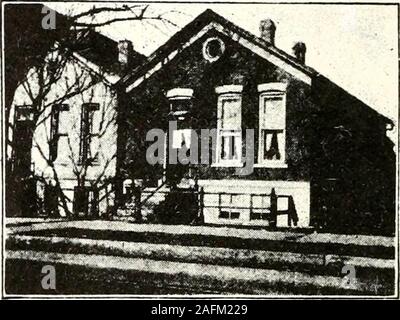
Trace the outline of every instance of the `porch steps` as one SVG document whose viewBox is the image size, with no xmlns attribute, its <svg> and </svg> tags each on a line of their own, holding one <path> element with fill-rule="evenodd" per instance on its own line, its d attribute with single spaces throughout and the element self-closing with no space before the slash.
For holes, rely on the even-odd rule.
<svg viewBox="0 0 400 320">
<path fill-rule="evenodd" d="M 146 221 L 150 220 L 154 212 L 154 208 L 164 201 L 169 190 L 165 185 L 160 187 L 148 187 L 141 191 L 140 197 L 141 207 L 140 214 L 142 220 Z M 121 208 L 117 210 L 117 215 L 112 218 L 116 221 L 131 222 L 136 222 L 135 213 L 135 205 L 132 201 L 132 203 L 127 203 L 125 208 Z"/>
<path fill-rule="evenodd" d="M 169 189 L 164 186 L 165 187 L 157 188 L 146 188 L 142 191 L 141 196 L 141 213 L 142 217 L 145 221 L 149 220 L 154 211 L 154 208 L 164 201 L 168 192 Z"/>
<path fill-rule="evenodd" d="M 23 262 L 31 260 L 45 262 L 57 261 L 58 264 L 76 268 L 90 267 L 102 273 L 104 277 L 111 276 L 109 268 L 118 270 L 120 279 L 141 279 L 155 288 L 161 283 L 173 292 L 197 293 L 290 294 L 313 294 L 390 295 L 394 293 L 394 239 L 386 237 L 359 236 L 287 232 L 267 232 L 263 230 L 251 230 L 228 228 L 124 224 L 120 222 L 113 222 L 107 226 L 96 221 L 86 223 L 86 229 L 80 221 L 42 227 L 38 224 L 21 227 L 8 237 L 6 244 L 9 255 L 7 260 Z M 356 272 L 355 283 L 345 283 L 343 266 L 353 266 Z M 134 293 L 141 284 L 135 280 L 136 286 L 132 284 L 129 293 Z"/>
</svg>

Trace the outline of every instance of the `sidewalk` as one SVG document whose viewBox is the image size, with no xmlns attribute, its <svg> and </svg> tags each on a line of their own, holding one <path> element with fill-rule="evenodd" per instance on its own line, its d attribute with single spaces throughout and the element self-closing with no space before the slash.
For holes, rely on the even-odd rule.
<svg viewBox="0 0 400 320">
<path fill-rule="evenodd" d="M 376 246 L 389 248 L 395 246 L 395 238 L 391 237 L 360 235 L 348 235 L 324 233 L 312 233 L 308 234 L 303 232 L 289 231 L 271 231 L 260 229 L 249 229 L 230 227 L 174 225 L 148 224 L 139 224 L 117 221 L 94 220 L 84 221 L 45 221 L 33 220 L 31 225 L 18 225 L 27 222 L 23 219 L 6 218 L 7 233 L 13 233 L 28 232 L 40 230 L 65 229 L 71 228 L 101 231 L 114 231 L 144 233 L 159 233 L 173 235 L 203 235 L 244 239 L 254 239 L 280 241 L 290 241 L 300 243 L 341 244 L 345 245 L 370 246 Z"/>
</svg>

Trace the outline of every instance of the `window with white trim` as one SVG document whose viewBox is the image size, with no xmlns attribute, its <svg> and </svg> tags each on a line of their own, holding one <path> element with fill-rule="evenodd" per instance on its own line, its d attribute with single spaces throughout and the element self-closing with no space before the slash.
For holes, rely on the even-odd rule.
<svg viewBox="0 0 400 320">
<path fill-rule="evenodd" d="M 241 163 L 242 151 L 242 139 L 241 116 L 241 101 L 242 103 L 241 94 L 242 86 L 225 86 L 216 88 L 216 92 L 219 93 L 218 102 L 217 140 L 217 163 L 224 165 L 237 165 Z"/>
<path fill-rule="evenodd" d="M 21 122 L 25 121 L 29 121 L 30 122 L 34 121 L 34 117 L 35 113 L 33 107 L 30 105 L 19 105 L 21 106 L 16 106 L 15 115 L 16 121 L 21 121 Z"/>
<path fill-rule="evenodd" d="M 225 45 L 223 41 L 220 38 L 216 37 L 211 37 L 206 40 L 203 45 L 203 56 L 206 60 L 210 62 L 214 62 L 218 60 L 223 54 L 225 51 Z"/>
<path fill-rule="evenodd" d="M 187 124 L 185 121 L 192 107 L 193 89 L 187 88 L 173 88 L 167 92 L 166 97 L 168 98 L 170 106 L 170 111 L 171 119 L 177 121 L 178 130 L 173 130 L 171 139 L 172 141 L 172 148 L 178 149 L 184 146 L 190 149 L 191 141 L 191 135 L 192 131 L 191 128 L 186 128 Z"/>
<path fill-rule="evenodd" d="M 184 116 L 190 111 L 192 107 L 193 89 L 189 88 L 173 88 L 167 92 L 166 96 L 169 101 L 171 114 L 178 118 L 181 116 Z"/>
<path fill-rule="evenodd" d="M 286 126 L 286 96 L 285 98 L 286 87 L 286 83 L 266 83 L 268 84 L 259 85 L 258 88 L 261 93 L 260 95 L 259 114 L 259 142 L 258 163 L 268 166 L 273 166 L 285 164 L 286 157 L 285 152 Z"/>
<path fill-rule="evenodd" d="M 250 216 L 250 220 L 268 220 L 271 210 L 271 205 L 270 196 L 268 195 L 261 195 L 252 194 L 251 197 Z"/>
<path fill-rule="evenodd" d="M 231 194 L 220 194 L 219 197 L 219 213 L 218 217 L 221 219 L 239 219 L 240 217 L 240 208 L 242 205 L 240 201 L 242 200 L 241 195 Z"/>
</svg>

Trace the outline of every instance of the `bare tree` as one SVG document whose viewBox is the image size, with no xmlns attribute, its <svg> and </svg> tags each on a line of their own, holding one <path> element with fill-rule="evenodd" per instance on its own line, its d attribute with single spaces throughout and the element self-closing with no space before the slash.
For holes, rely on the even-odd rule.
<svg viewBox="0 0 400 320">
<path fill-rule="evenodd" d="M 90 105 L 98 102 L 98 86 L 102 87 L 106 74 L 110 71 L 101 68 L 95 72 L 82 65 L 76 55 L 91 49 L 85 37 L 86 32 L 93 32 L 95 28 L 101 27 L 125 21 L 136 21 L 147 22 L 153 26 L 156 20 L 164 26 L 176 26 L 173 22 L 166 17 L 167 13 L 161 14 L 152 13 L 148 5 L 126 5 L 122 6 L 96 6 L 84 11 L 68 14 L 63 25 L 65 31 L 60 33 L 55 42 L 47 51 L 45 55 L 33 64 L 22 78 L 18 80 L 12 109 L 10 105 L 6 112 L 7 122 L 6 129 L 8 133 L 7 145 L 9 150 L 8 157 L 8 187 L 14 194 L 22 191 L 16 187 L 27 179 L 35 178 L 45 186 L 50 183 L 45 178 L 46 174 L 51 176 L 51 186 L 59 200 L 58 206 L 62 207 L 67 216 L 72 216 L 72 212 L 68 204 L 72 201 L 71 196 L 64 192 L 60 175 L 60 166 L 50 149 L 58 144 L 60 139 L 59 134 L 53 135 L 51 126 L 60 119 L 55 120 L 55 114 L 58 118 L 63 111 L 55 109 L 72 102 Z M 70 160 L 68 165 L 72 170 L 78 187 L 83 187 L 89 182 L 93 189 L 100 190 L 106 190 L 98 198 L 98 202 L 108 197 L 112 183 L 112 175 L 107 174 L 116 156 L 116 151 L 107 154 L 106 158 L 102 159 L 101 166 L 97 166 L 99 152 L 91 154 L 90 145 L 95 140 L 101 142 L 116 125 L 115 92 L 110 85 L 107 95 L 109 99 L 100 105 L 96 113 L 98 129 L 94 136 L 90 131 L 82 133 L 81 129 L 82 109 L 75 110 L 80 117 L 64 138 L 64 155 Z M 41 167 L 47 167 L 49 172 L 38 174 L 37 169 L 31 168 L 29 177 L 24 173 L 18 172 L 18 160 L 13 152 L 20 142 L 13 136 L 15 132 L 17 105 L 28 105 L 32 115 L 30 119 L 29 135 L 36 153 L 43 160 Z M 83 146 L 75 143 L 83 139 L 89 143 L 89 150 L 82 150 Z M 88 179 L 95 166 L 98 173 Z"/>
</svg>

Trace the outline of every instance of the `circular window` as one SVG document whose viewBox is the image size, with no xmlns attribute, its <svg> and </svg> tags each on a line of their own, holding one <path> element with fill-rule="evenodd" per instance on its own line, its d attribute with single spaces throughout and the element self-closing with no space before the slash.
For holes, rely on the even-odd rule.
<svg viewBox="0 0 400 320">
<path fill-rule="evenodd" d="M 217 61 L 222 55 L 225 51 L 225 47 L 224 43 L 221 39 L 217 38 L 209 38 L 204 42 L 203 47 L 203 55 L 205 59 L 211 62 Z"/>
</svg>

